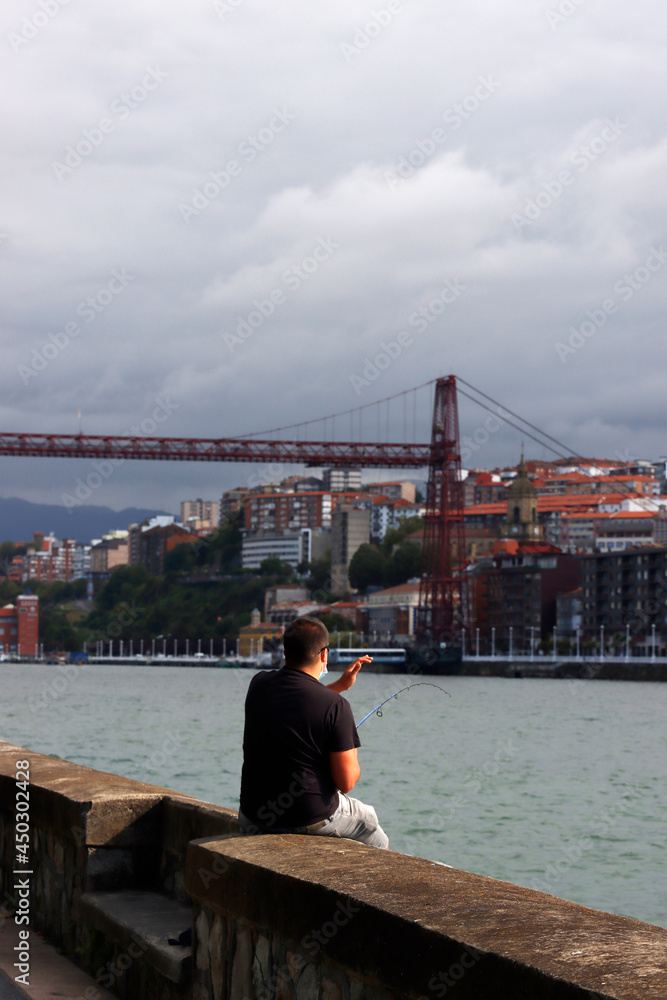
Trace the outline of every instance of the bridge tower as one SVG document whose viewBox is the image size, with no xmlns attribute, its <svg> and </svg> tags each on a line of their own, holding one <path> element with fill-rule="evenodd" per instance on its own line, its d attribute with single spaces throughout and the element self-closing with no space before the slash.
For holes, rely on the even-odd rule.
<svg viewBox="0 0 667 1000">
<path fill-rule="evenodd" d="M 467 586 L 465 573 L 466 553 L 464 518 L 464 497 L 461 464 L 456 383 L 454 375 L 436 381 L 432 430 L 419 603 L 416 626 L 416 636 L 419 644 L 428 643 L 435 656 L 434 644 L 446 643 L 447 647 L 462 646 L 462 633 L 469 623 Z"/>
</svg>

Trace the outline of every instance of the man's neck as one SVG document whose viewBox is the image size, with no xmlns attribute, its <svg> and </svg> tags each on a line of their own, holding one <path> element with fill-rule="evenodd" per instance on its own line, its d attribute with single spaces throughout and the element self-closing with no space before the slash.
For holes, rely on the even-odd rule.
<svg viewBox="0 0 667 1000">
<path fill-rule="evenodd" d="M 322 666 L 319 658 L 315 663 L 307 665 L 299 666 L 297 667 L 287 662 L 285 663 L 285 667 L 307 674 L 319 680 L 322 670 Z"/>
</svg>

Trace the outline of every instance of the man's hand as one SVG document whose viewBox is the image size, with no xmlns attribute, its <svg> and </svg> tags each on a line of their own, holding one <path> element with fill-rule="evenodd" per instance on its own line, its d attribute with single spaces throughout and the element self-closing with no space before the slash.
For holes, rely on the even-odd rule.
<svg viewBox="0 0 667 1000">
<path fill-rule="evenodd" d="M 352 687 L 363 664 L 372 662 L 372 657 L 368 655 L 363 655 L 356 660 L 343 671 L 340 678 L 326 686 L 337 693 L 341 693 Z"/>
</svg>

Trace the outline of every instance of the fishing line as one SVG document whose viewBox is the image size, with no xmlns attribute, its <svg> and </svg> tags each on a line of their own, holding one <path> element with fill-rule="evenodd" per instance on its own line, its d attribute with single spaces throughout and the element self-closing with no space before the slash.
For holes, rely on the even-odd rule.
<svg viewBox="0 0 667 1000">
<path fill-rule="evenodd" d="M 371 715 L 376 714 L 380 718 L 383 716 L 382 707 L 390 701 L 398 697 L 399 694 L 412 688 L 418 686 L 431 686 L 441 691 L 451 698 L 451 695 L 444 689 L 437 685 L 430 682 L 417 682 L 400 689 L 382 702 L 372 710 L 357 724 L 357 728 L 365 722 Z"/>
</svg>

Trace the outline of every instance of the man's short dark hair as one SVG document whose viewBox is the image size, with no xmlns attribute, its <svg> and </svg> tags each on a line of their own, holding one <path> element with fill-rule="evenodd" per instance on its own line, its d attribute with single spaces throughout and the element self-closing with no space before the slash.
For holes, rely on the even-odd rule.
<svg viewBox="0 0 667 1000">
<path fill-rule="evenodd" d="M 286 662 L 292 666 L 297 667 L 305 666 L 314 662 L 322 648 L 328 644 L 329 638 L 328 630 L 319 619 L 309 616 L 303 616 L 294 620 L 287 625 L 284 632 L 283 641 Z"/>
</svg>

